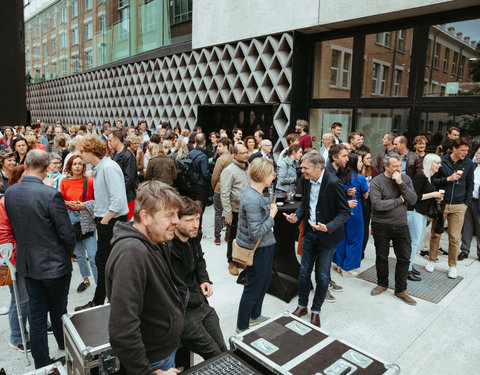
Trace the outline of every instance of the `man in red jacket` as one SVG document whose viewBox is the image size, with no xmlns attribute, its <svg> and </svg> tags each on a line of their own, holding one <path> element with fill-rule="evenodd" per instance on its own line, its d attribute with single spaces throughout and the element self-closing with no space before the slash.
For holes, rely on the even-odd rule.
<svg viewBox="0 0 480 375">
<path fill-rule="evenodd" d="M 297 134 L 298 132 L 299 136 L 299 144 L 302 148 L 304 150 L 308 148 L 312 148 L 312 140 L 309 134 L 308 133 L 308 122 L 304 120 L 297 120 L 295 128 Z"/>
</svg>

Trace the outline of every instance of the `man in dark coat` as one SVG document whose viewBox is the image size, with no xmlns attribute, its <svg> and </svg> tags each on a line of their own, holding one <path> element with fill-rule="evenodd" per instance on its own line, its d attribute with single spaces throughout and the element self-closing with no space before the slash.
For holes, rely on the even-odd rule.
<svg viewBox="0 0 480 375">
<path fill-rule="evenodd" d="M 124 134 L 122 129 L 116 129 L 109 134 L 108 139 L 108 145 L 113 151 L 112 159 L 120 166 L 124 175 L 126 192 L 128 205 L 129 209 L 128 218 L 129 221 L 133 216 L 133 212 L 135 203 L 136 191 L 138 185 L 137 162 L 136 158 L 124 144 Z"/>
<path fill-rule="evenodd" d="M 200 203 L 187 197 L 183 197 L 183 208 L 179 212 L 179 222 L 175 230 L 175 236 L 170 246 L 172 267 L 177 276 L 187 285 L 189 292 L 189 301 L 185 313 L 185 327 L 182 337 L 182 343 L 187 349 L 200 355 L 206 360 L 227 350 L 219 324 L 219 319 L 215 309 L 208 304 L 207 299 L 213 294 L 212 283 L 209 278 L 200 242 L 195 240 L 198 233 L 201 210 Z"/>
<path fill-rule="evenodd" d="M 299 293 L 298 308 L 292 313 L 300 317 L 308 314 L 308 297 L 310 293 L 311 275 L 314 264 L 316 264 L 316 288 L 312 306 L 311 323 L 320 327 L 320 311 L 328 290 L 330 279 L 330 268 L 337 244 L 344 239 L 344 225 L 350 216 L 350 211 L 342 182 L 333 174 L 326 171 L 324 158 L 318 152 L 309 152 L 302 157 L 302 171 L 304 175 L 302 179 L 303 193 L 303 200 L 296 212 L 289 215 L 283 214 L 291 224 L 304 219 L 304 232 L 302 248 L 302 258 L 299 276 Z"/>
<path fill-rule="evenodd" d="M 65 349 L 61 316 L 67 312 L 67 299 L 72 269 L 71 256 L 75 246 L 75 233 L 69 218 L 63 198 L 60 192 L 43 184 L 50 160 L 49 155 L 44 151 L 36 149 L 29 152 L 26 157 L 26 168 L 25 175 L 21 182 L 7 189 L 5 196 L 5 208 L 17 240 L 17 253 L 16 258 L 17 272 L 24 277 L 29 297 L 30 321 L 30 343 L 36 369 L 50 364 L 47 334 L 47 314 L 50 313 L 53 332 L 60 349 Z"/>
</svg>

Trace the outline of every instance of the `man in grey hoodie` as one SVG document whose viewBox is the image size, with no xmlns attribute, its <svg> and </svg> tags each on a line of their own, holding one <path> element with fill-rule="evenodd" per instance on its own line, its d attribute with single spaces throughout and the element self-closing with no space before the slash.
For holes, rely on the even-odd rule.
<svg viewBox="0 0 480 375">
<path fill-rule="evenodd" d="M 175 368 L 175 356 L 184 327 L 184 314 L 188 299 L 188 291 L 185 285 L 172 271 L 168 249 L 165 243 L 173 239 L 178 222 L 178 212 L 183 206 L 181 198 L 172 187 L 157 181 L 148 181 L 140 186 L 137 193 L 133 224 L 121 222 L 117 222 L 114 228 L 113 247 L 105 269 L 107 297 L 110 301 L 109 335 L 111 346 L 126 373 L 134 375 L 161 374 L 173 374 L 179 372 Z"/>
</svg>

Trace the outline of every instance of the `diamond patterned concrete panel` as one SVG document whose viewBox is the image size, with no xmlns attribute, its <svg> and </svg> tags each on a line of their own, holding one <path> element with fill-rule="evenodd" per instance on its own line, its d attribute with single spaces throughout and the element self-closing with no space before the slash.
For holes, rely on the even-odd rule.
<svg viewBox="0 0 480 375">
<path fill-rule="evenodd" d="M 41 118 L 46 124 L 53 124 L 58 120 L 67 125 L 81 125 L 92 119 L 98 127 L 105 120 L 122 119 L 126 125 L 136 125 L 140 119 L 147 119 L 150 128 L 156 128 L 164 121 L 192 129 L 196 125 L 198 105 L 213 104 L 223 105 L 242 104 L 279 104 L 274 117 L 274 127 L 280 138 L 273 151 L 281 150 L 286 145 L 282 137 L 286 131 L 289 123 L 292 68 L 293 36 L 289 33 L 276 35 L 196 50 L 185 53 L 78 74 L 27 86 L 27 107 L 30 111 L 33 119 Z"/>
</svg>

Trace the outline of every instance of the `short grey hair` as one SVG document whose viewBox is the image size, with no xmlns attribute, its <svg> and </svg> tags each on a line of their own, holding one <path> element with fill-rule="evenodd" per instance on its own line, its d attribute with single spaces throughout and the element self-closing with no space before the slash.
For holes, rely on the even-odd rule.
<svg viewBox="0 0 480 375">
<path fill-rule="evenodd" d="M 35 149 L 29 151 L 26 156 L 25 162 L 27 169 L 32 170 L 40 170 L 44 171 L 50 163 L 50 155 L 44 151 L 39 149 Z"/>
<path fill-rule="evenodd" d="M 325 167 L 325 160 L 323 156 L 319 153 L 316 151 L 311 151 L 303 155 L 302 160 L 303 161 L 307 161 L 315 168 L 319 166 L 320 164 L 322 171 Z"/>
<path fill-rule="evenodd" d="M 327 136 L 330 140 L 332 142 L 336 141 L 335 140 L 335 138 L 333 134 L 334 133 L 328 132 L 323 134 L 325 135 L 323 136 Z"/>
<path fill-rule="evenodd" d="M 396 159 L 400 161 L 401 161 L 402 158 L 401 157 L 398 153 L 392 151 L 386 154 L 385 155 L 383 161 L 384 165 L 389 165 L 391 159 Z"/>
</svg>

